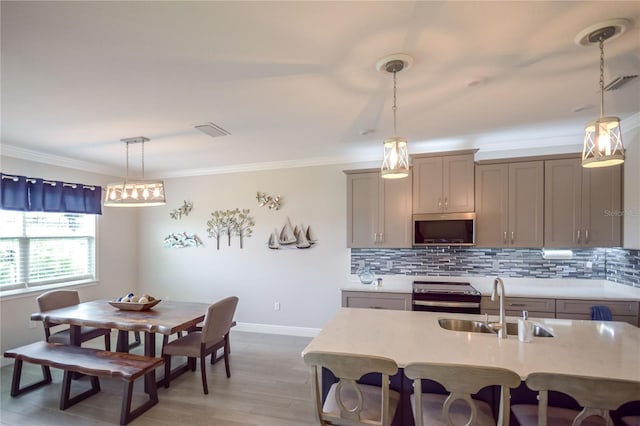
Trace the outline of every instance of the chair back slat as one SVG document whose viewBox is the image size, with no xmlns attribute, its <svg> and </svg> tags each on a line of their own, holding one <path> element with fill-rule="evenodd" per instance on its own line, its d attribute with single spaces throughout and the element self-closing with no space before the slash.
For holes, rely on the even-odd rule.
<svg viewBox="0 0 640 426">
<path fill-rule="evenodd" d="M 229 332 L 233 324 L 233 318 L 238 302 L 238 297 L 232 296 L 223 299 L 211 305 L 208 309 L 205 318 L 201 336 L 203 343 L 219 341 Z"/>
<path fill-rule="evenodd" d="M 547 425 L 547 393 L 551 390 L 561 392 L 574 398 L 583 409 L 574 420 L 574 425 L 580 425 L 585 418 L 595 415 L 604 419 L 608 425 L 613 425 L 610 415 L 610 410 L 615 410 L 627 401 L 640 400 L 640 383 L 626 380 L 610 379 L 582 376 L 554 373 L 532 373 L 527 378 L 526 383 L 529 388 L 539 392 L 540 396 L 539 407 L 539 425 Z"/>
<path fill-rule="evenodd" d="M 313 378 L 313 390 L 318 420 L 322 426 L 328 421 L 332 424 L 349 425 L 389 425 L 391 421 L 390 393 L 389 384 L 389 376 L 396 374 L 398 370 L 397 364 L 389 358 L 329 352 L 308 352 L 303 355 L 304 363 L 311 367 Z M 363 419 L 362 414 L 365 405 L 364 396 L 360 386 L 356 381 L 368 373 L 377 373 L 381 375 L 380 417 L 378 421 Z M 331 371 L 339 380 L 335 390 L 335 402 L 339 409 L 339 414 L 335 415 L 324 411 L 322 403 L 322 394 L 318 377 L 318 367 L 323 367 Z M 350 397 L 345 397 L 345 393 L 352 393 Z M 345 404 L 344 399 L 348 399 L 349 405 Z M 351 396 L 355 393 L 355 399 Z"/>
<path fill-rule="evenodd" d="M 443 417 L 447 425 L 454 425 L 450 410 L 454 401 L 459 400 L 464 400 L 471 410 L 471 416 L 466 424 L 470 425 L 476 424 L 478 416 L 477 408 L 470 395 L 477 393 L 483 388 L 489 386 L 501 386 L 501 401 L 498 425 L 509 425 L 509 396 L 508 388 L 514 388 L 520 385 L 521 379 L 514 371 L 493 367 L 481 367 L 449 364 L 427 363 L 414 363 L 406 366 L 404 370 L 406 377 L 414 380 L 415 407 L 414 417 L 417 426 L 423 426 L 423 417 L 421 399 L 421 379 L 428 379 L 438 382 L 450 393 L 443 406 Z"/>
<path fill-rule="evenodd" d="M 79 295 L 77 291 L 71 290 L 53 290 L 44 293 L 36 298 L 40 311 L 42 312 L 65 307 L 76 305 L 80 303 Z"/>
</svg>

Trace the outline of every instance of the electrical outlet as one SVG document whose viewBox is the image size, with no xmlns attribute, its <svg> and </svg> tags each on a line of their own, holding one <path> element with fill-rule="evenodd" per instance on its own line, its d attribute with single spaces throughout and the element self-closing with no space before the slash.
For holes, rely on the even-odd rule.
<svg viewBox="0 0 640 426">
<path fill-rule="evenodd" d="M 359 260 L 357 263 L 357 267 L 359 268 L 363 268 L 365 265 L 365 261 L 363 260 Z"/>
<path fill-rule="evenodd" d="M 38 321 L 31 321 L 30 319 L 29 323 L 29 327 L 30 329 L 34 329 L 38 327 L 41 323 Z"/>
<path fill-rule="evenodd" d="M 393 268 L 393 262 L 392 260 L 388 260 L 386 263 L 386 268 L 390 270 Z"/>
<path fill-rule="evenodd" d="M 499 270 L 500 267 L 499 262 L 498 260 L 494 260 L 492 264 L 492 268 L 495 270 Z"/>
<path fill-rule="evenodd" d="M 275 302 L 274 305 L 274 311 L 280 311 L 281 306 L 280 303 L 281 302 Z"/>
</svg>

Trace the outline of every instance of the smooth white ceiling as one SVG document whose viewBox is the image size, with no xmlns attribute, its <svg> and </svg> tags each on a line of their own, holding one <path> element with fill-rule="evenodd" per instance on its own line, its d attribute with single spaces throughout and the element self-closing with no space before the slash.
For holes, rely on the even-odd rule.
<svg viewBox="0 0 640 426">
<path fill-rule="evenodd" d="M 640 2 L 537 1 L 533 2 L 205 2 L 167 1 L 45 2 L 1 1 L 2 155 L 67 160 L 73 165 L 123 174 L 125 158 L 123 138 L 138 136 L 150 137 L 145 154 L 147 176 L 173 176 L 277 166 L 380 160 L 383 139 L 392 135 L 392 77 L 374 69 L 378 58 L 401 51 L 414 56 L 414 67 L 398 74 L 398 134 L 409 139 L 411 153 L 473 148 L 484 152 L 545 146 L 580 151 L 583 125 L 599 115 L 599 53 L 596 46 L 576 46 L 573 38 L 584 28 L 610 18 L 628 18 L 634 26 L 625 34 L 605 44 L 607 81 L 619 75 L 638 74 L 640 67 Z M 640 111 L 640 78 L 616 91 L 606 93 L 605 113 L 627 119 Z M 194 123 L 213 122 L 232 134 L 214 139 L 193 129 Z M 139 168 L 139 148 L 131 146 L 131 167 Z M 376 131 L 366 135 L 359 134 L 366 128 Z"/>
</svg>

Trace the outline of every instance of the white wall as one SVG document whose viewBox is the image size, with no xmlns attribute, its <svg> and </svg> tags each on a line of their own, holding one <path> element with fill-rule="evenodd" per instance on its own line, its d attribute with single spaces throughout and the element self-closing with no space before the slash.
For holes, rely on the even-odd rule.
<svg viewBox="0 0 640 426">
<path fill-rule="evenodd" d="M 98 218 L 98 282 L 95 284 L 76 287 L 82 301 L 98 299 L 110 299 L 136 288 L 137 224 L 137 212 L 127 209 L 113 209 L 103 208 L 103 215 Z M 2 351 L 45 338 L 41 324 L 34 324 L 34 328 L 30 327 L 30 313 L 38 311 L 35 299 L 42 291 L 16 296 L 5 297 L 0 300 L 0 350 Z M 110 177 L 6 157 L 0 157 L 2 172 L 63 181 L 101 185 L 105 185 L 114 178 Z M 2 365 L 9 363 L 3 358 Z"/>
<path fill-rule="evenodd" d="M 623 140 L 625 147 L 624 180 L 624 204 L 623 231 L 624 229 L 623 243 L 625 248 L 640 249 L 640 123 L 634 123 L 637 125 L 632 129 L 624 133 Z M 640 121 L 640 113 L 636 115 L 638 121 Z"/>
<path fill-rule="evenodd" d="M 346 247 L 346 179 L 341 166 L 324 166 L 196 177 L 166 180 L 167 206 L 144 209 L 141 213 L 139 228 L 140 249 L 139 254 L 140 263 L 139 274 L 141 289 L 159 298 L 211 302 L 230 295 L 237 295 L 240 299 L 236 318 L 238 322 L 281 326 L 284 333 L 287 327 L 321 328 L 340 307 L 340 291 L 349 274 L 349 251 Z M 233 237 L 231 248 L 223 238 L 220 250 L 216 250 L 215 240 L 207 237 L 206 224 L 214 210 L 237 208 L 249 208 L 256 224 L 251 237 L 246 239 L 242 250 L 237 237 Z M 266 243 L 271 232 L 282 227 L 288 216 L 293 224 L 310 225 L 320 239 L 316 246 L 305 250 L 269 249 Z M 205 244 L 201 247 L 177 249 L 163 248 L 163 238 L 171 233 L 184 231 L 197 234 Z M 256 195 L 258 191 L 283 197 L 283 207 L 278 211 L 258 206 Z M 181 206 L 185 199 L 193 202 L 193 213 L 180 221 L 171 220 L 169 212 Z M 275 301 L 280 302 L 281 311 L 274 311 Z"/>
</svg>

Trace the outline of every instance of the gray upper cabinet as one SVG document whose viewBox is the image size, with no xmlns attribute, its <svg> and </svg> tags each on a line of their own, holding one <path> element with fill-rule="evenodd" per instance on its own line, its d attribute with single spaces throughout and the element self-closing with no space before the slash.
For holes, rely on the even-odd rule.
<svg viewBox="0 0 640 426">
<path fill-rule="evenodd" d="M 621 166 L 586 169 L 581 167 L 579 159 L 558 159 L 545 161 L 545 247 L 615 247 L 621 245 L 621 219 L 620 213 L 622 203 Z"/>
<path fill-rule="evenodd" d="M 412 219 L 411 215 L 412 185 L 411 176 L 400 179 L 381 179 L 379 170 L 362 172 L 358 171 L 347 172 L 347 246 L 351 248 L 373 248 L 377 247 L 396 248 L 406 248 L 412 246 Z"/>
<path fill-rule="evenodd" d="M 413 177 L 413 213 L 474 212 L 474 202 L 474 154 L 461 154 L 442 156 L 412 157 Z"/>
<path fill-rule="evenodd" d="M 542 247 L 543 243 L 544 209 L 544 165 L 543 161 L 521 162 L 477 165 L 475 169 L 475 177 L 476 189 L 475 197 L 476 217 L 476 245 L 482 247 Z"/>
</svg>

